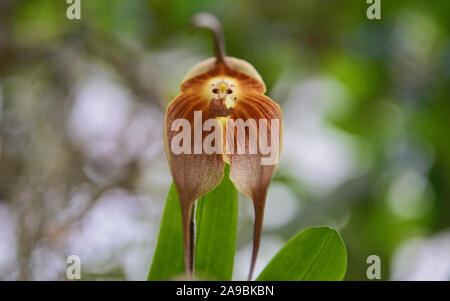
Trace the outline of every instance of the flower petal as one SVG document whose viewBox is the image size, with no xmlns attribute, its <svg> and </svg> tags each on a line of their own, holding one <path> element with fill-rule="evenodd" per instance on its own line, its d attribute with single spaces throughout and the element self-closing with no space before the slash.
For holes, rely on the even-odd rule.
<svg viewBox="0 0 450 301">
<path fill-rule="evenodd" d="M 195 144 L 199 145 L 194 134 L 194 126 L 200 126 L 202 130 L 205 120 L 212 118 L 208 112 L 208 102 L 198 94 L 191 94 L 187 93 L 178 95 L 167 107 L 164 131 L 165 129 L 166 152 L 170 168 L 179 196 L 182 213 L 183 230 L 184 234 L 185 266 L 187 277 L 192 278 L 193 262 L 193 216 L 192 212 L 195 201 L 201 196 L 214 189 L 222 180 L 224 173 L 224 163 L 222 154 L 207 154 L 202 151 L 201 154 L 195 154 Z M 190 149 L 190 153 L 182 153 L 174 152 L 173 147 L 173 138 L 178 139 L 176 135 L 182 135 L 172 127 L 177 124 L 176 119 L 185 121 L 184 125 L 181 123 L 178 124 L 182 131 L 187 131 L 191 139 L 185 139 L 188 141 L 182 141 L 184 146 Z M 208 131 L 201 131 L 200 139 L 200 146 L 203 146 L 202 142 L 209 133 Z M 194 111 L 202 112 L 202 120 L 197 119 Z M 222 128 L 218 120 L 216 130 L 221 130 Z M 187 129 L 183 128 L 188 125 Z M 177 143 L 182 142 L 177 140 Z"/>
<path fill-rule="evenodd" d="M 249 63 L 229 56 L 222 61 L 212 58 L 199 63 L 190 70 L 181 84 L 181 94 L 167 106 L 165 125 L 166 151 L 172 175 L 179 194 L 183 221 L 185 260 L 185 268 L 188 279 L 192 277 L 193 261 L 193 236 L 192 209 L 196 199 L 214 189 L 222 181 L 224 170 L 224 160 L 230 163 L 230 178 L 240 192 L 250 196 L 254 202 L 255 218 L 253 252 L 249 279 L 252 275 L 260 243 L 266 194 L 277 164 L 281 147 L 282 118 L 280 106 L 264 95 L 266 87 L 257 71 Z M 211 132 L 200 131 L 200 143 L 195 137 L 194 126 L 202 127 L 207 120 L 211 120 L 222 131 L 214 143 L 223 143 L 219 148 L 224 148 L 228 138 L 232 137 L 238 143 L 233 146 L 234 154 L 205 153 L 202 142 Z M 256 151 L 250 154 L 249 137 L 244 134 L 244 141 L 240 145 L 238 132 L 234 130 L 226 132 L 223 127 L 227 122 L 240 119 L 242 121 L 255 120 L 249 127 L 248 132 L 256 133 L 257 141 Z M 190 136 L 194 138 L 189 140 L 189 145 L 183 145 L 182 150 L 191 149 L 191 154 L 175 152 L 171 149 L 174 141 L 175 148 L 180 148 L 179 128 L 189 127 Z M 266 121 L 267 130 L 260 131 L 257 124 L 261 119 Z M 202 113 L 202 122 L 198 122 L 195 111 Z M 238 148 L 244 145 L 244 153 L 237 153 Z M 195 153 L 193 149 L 200 144 L 199 153 Z M 228 96 L 222 96 L 226 86 L 228 90 Z M 178 119 L 185 119 L 183 127 L 181 120 L 177 126 Z M 262 143 L 266 137 L 266 144 Z M 268 146 L 263 150 L 264 145 Z M 276 121 L 273 125 L 272 120 Z M 270 153 L 265 152 L 269 149 Z"/>
<path fill-rule="evenodd" d="M 264 95 L 252 94 L 246 94 L 239 101 L 231 118 L 235 120 L 241 119 L 244 121 L 255 120 L 254 126 L 258 120 L 259 124 L 255 129 L 249 128 L 248 133 L 245 137 L 245 154 L 238 154 L 239 136 L 234 128 L 232 133 L 227 125 L 227 145 L 231 145 L 230 138 L 235 140 L 233 154 L 227 154 L 227 159 L 230 164 L 230 178 L 240 192 L 248 196 L 253 200 L 255 219 L 252 257 L 249 275 L 249 280 L 251 280 L 260 244 L 267 191 L 276 168 L 281 150 L 282 130 L 282 116 L 280 106 Z M 271 152 L 272 160 L 268 160 L 268 155 L 264 155 L 265 151 L 261 147 L 261 138 L 265 131 L 267 144 L 272 147 Z M 258 148 L 256 154 L 251 154 L 250 140 L 251 134 L 256 129 L 257 134 Z M 262 119 L 267 120 L 266 129 L 260 125 Z"/>
</svg>

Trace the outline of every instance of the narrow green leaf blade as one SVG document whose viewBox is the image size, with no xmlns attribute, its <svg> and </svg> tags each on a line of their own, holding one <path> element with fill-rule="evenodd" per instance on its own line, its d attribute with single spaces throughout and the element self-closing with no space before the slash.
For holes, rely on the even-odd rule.
<svg viewBox="0 0 450 301">
<path fill-rule="evenodd" d="M 256 280 L 267 281 L 339 281 L 343 279 L 345 275 L 347 264 L 347 256 L 345 246 L 338 233 L 334 230 L 327 227 L 313 227 L 304 230 L 292 238 L 273 258 L 258 277 Z"/>
<path fill-rule="evenodd" d="M 201 280 L 217 280 L 224 281 L 231 280 L 236 244 L 238 209 L 238 192 L 229 178 L 229 165 L 226 163 L 224 178 L 218 187 L 198 200 L 196 215 L 197 234 L 196 241 L 195 266 L 194 270 L 196 277 Z"/>
<path fill-rule="evenodd" d="M 183 279 L 185 271 L 184 266 L 183 234 L 182 229 L 180 203 L 175 185 L 172 183 L 169 191 L 160 225 L 160 229 L 158 239 L 149 274 L 147 280 L 152 281 L 158 281 L 179 279 Z"/>
</svg>

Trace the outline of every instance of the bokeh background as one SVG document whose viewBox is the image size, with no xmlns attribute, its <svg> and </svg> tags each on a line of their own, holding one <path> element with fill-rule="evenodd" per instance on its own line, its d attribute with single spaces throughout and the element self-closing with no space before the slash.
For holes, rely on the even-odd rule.
<svg viewBox="0 0 450 301">
<path fill-rule="evenodd" d="M 245 59 L 255 66 L 266 82 L 269 95 L 283 108 L 285 132 L 282 159 L 269 192 L 261 251 L 256 269 L 257 273 L 289 238 L 310 225 L 329 225 L 339 230 L 346 244 L 349 258 L 346 280 L 366 280 L 367 256 L 374 254 L 381 258 L 381 274 L 383 280 L 450 280 L 450 74 L 450 1 L 381 1 L 382 20 L 367 20 L 365 1 L 335 0 L 276 1 L 268 0 L 187 1 L 165 0 L 135 1 L 111 0 L 105 1 L 81 0 L 81 20 L 67 20 L 66 15 L 67 4 L 61 0 L 0 0 L 0 280 L 65 280 L 66 256 L 76 253 L 82 260 L 82 280 L 104 279 L 145 280 L 150 265 L 165 199 L 171 180 L 163 148 L 162 126 L 164 107 L 178 92 L 178 85 L 189 68 L 213 54 L 210 35 L 203 31 L 192 31 L 188 21 L 193 14 L 203 11 L 214 13 L 223 21 L 228 55 Z M 249 264 L 253 222 L 251 202 L 240 195 L 239 226 L 234 280 L 245 279 Z"/>
</svg>

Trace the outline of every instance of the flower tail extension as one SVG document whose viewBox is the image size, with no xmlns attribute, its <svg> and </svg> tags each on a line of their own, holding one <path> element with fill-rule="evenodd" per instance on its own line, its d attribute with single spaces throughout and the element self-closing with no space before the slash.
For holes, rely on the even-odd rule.
<svg viewBox="0 0 450 301">
<path fill-rule="evenodd" d="M 194 229 L 194 222 L 193 218 L 194 214 L 194 202 L 181 202 L 182 220 L 183 233 L 184 255 L 185 266 L 186 280 L 193 280 L 194 255 L 194 238 L 195 234 Z"/>
<path fill-rule="evenodd" d="M 248 277 L 248 281 L 251 281 L 253 277 L 253 274 L 259 250 L 262 233 L 264 213 L 264 207 L 265 199 L 261 200 L 263 201 L 259 200 L 254 201 L 254 208 L 255 218 L 254 225 L 253 242 L 253 246 L 251 262 L 250 269 Z"/>
</svg>

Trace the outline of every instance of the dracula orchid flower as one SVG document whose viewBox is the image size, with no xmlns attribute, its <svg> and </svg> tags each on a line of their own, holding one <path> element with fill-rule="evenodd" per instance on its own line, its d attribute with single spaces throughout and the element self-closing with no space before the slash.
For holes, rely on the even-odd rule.
<svg viewBox="0 0 450 301">
<path fill-rule="evenodd" d="M 212 31 L 214 39 L 215 56 L 199 63 L 188 72 L 181 84 L 181 93 L 167 105 L 165 117 L 165 146 L 170 169 L 179 195 L 182 217 L 185 269 L 187 279 L 192 279 L 194 246 L 193 205 L 199 197 L 213 190 L 222 180 L 226 163 L 230 165 L 230 178 L 237 190 L 251 198 L 253 202 L 255 218 L 253 240 L 253 249 L 249 277 L 251 281 L 260 243 L 267 191 L 278 162 L 281 148 L 282 128 L 282 114 L 279 105 L 265 95 L 266 87 L 261 77 L 252 65 L 243 60 L 225 56 L 222 29 L 217 19 L 209 14 L 202 13 L 194 16 L 194 23 L 197 27 L 206 28 Z"/>
</svg>

